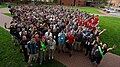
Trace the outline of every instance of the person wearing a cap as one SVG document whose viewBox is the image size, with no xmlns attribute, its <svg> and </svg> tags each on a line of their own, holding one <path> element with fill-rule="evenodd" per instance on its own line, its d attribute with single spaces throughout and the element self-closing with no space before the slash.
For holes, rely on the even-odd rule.
<svg viewBox="0 0 120 67">
<path fill-rule="evenodd" d="M 46 61 L 46 57 L 47 45 L 46 37 L 44 36 L 41 37 L 43 38 L 39 41 L 40 45 L 40 64 L 39 62 L 40 66 L 43 62 L 44 61 Z"/>
</svg>

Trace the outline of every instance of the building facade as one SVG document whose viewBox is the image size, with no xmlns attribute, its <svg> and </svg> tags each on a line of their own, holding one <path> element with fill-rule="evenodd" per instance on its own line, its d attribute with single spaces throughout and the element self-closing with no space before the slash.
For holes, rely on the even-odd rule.
<svg viewBox="0 0 120 67">
<path fill-rule="evenodd" d="M 120 0 L 108 0 L 108 4 L 110 4 L 111 2 L 112 6 L 113 7 L 120 7 Z"/>
<path fill-rule="evenodd" d="M 58 0 L 58 4 L 60 5 L 73 6 L 85 6 L 86 3 L 85 0 Z"/>
</svg>

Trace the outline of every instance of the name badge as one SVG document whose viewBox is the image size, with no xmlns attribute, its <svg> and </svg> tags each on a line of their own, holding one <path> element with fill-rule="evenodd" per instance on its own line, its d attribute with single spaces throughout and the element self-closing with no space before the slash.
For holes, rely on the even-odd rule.
<svg viewBox="0 0 120 67">
<path fill-rule="evenodd" d="M 63 37 L 60 38 L 63 39 Z"/>
<path fill-rule="evenodd" d="M 29 47 L 27 46 L 29 45 L 25 45 L 25 48 Z"/>
<path fill-rule="evenodd" d="M 88 45 L 90 45 L 90 42 L 88 42 Z"/>
</svg>

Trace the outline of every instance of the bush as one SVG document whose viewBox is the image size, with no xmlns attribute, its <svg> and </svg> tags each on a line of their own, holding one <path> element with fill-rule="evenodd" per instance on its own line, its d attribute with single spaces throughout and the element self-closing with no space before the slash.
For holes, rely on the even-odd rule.
<svg viewBox="0 0 120 67">
<path fill-rule="evenodd" d="M 104 6 L 100 6 L 100 8 L 106 8 Z"/>
</svg>

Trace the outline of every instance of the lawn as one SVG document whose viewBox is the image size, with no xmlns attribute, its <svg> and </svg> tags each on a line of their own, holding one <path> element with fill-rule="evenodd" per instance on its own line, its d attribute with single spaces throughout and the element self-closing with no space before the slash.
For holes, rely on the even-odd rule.
<svg viewBox="0 0 120 67">
<path fill-rule="evenodd" d="M 77 10 L 77 9 L 81 11 L 86 11 L 87 13 L 94 14 L 103 14 L 97 10 L 97 8 L 85 7 L 71 7 L 65 6 L 65 8 L 69 8 L 72 9 Z"/>
<path fill-rule="evenodd" d="M 23 61 L 24 57 L 23 59 L 23 54 L 19 52 L 19 47 L 18 46 L 14 46 L 12 40 L 11 41 L 11 36 L 9 32 L 8 32 L 2 28 L 0 26 L 0 67 L 9 67 L 7 66 L 12 67 L 27 67 L 27 64 Z M 42 67 L 49 67 L 47 66 L 52 67 L 65 67 L 65 65 L 64 65 L 59 62 L 55 60 L 50 60 L 52 61 L 45 61 L 47 62 L 42 65 L 41 66 Z M 35 64 L 34 63 L 34 67 L 39 67 L 37 66 L 41 67 L 39 66 L 41 65 Z"/>
<path fill-rule="evenodd" d="M 9 13 L 3 13 L 3 14 L 8 16 L 12 17 L 14 16 Z"/>
<path fill-rule="evenodd" d="M 7 8 L 9 6 L 7 5 L 0 5 L 0 8 Z M 19 4 L 13 4 L 10 6 L 19 6 Z"/>
<path fill-rule="evenodd" d="M 101 16 L 100 18 L 99 16 L 100 22 L 99 27 L 100 25 L 101 29 L 107 28 L 106 29 L 108 30 L 104 32 L 101 36 L 102 37 L 100 37 L 103 42 L 103 43 L 107 43 L 110 48 L 113 44 L 117 45 L 117 48 L 111 52 L 114 53 L 118 55 L 120 55 L 120 18 L 112 17 L 105 16 Z"/>
<path fill-rule="evenodd" d="M 9 6 L 5 5 L 0 5 L 0 8 L 7 8 Z"/>
</svg>

